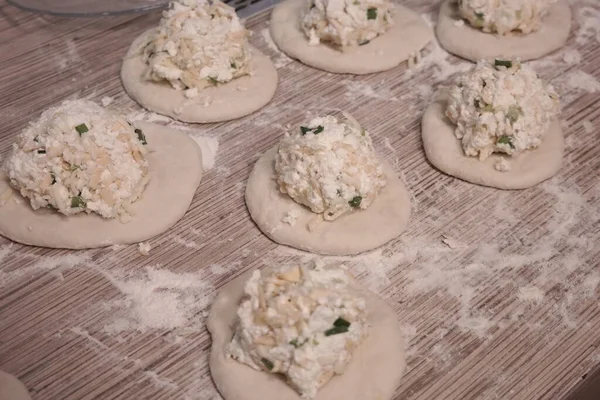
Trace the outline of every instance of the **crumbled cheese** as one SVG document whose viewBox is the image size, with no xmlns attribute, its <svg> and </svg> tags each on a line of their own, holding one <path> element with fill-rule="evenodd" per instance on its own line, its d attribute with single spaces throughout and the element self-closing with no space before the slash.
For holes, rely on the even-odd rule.
<svg viewBox="0 0 600 400">
<path fill-rule="evenodd" d="M 354 350 L 368 334 L 366 301 L 353 288 L 353 280 L 347 271 L 341 268 L 327 268 L 321 265 L 282 267 L 262 271 L 255 271 L 245 286 L 245 295 L 239 308 L 234 337 L 227 350 L 231 357 L 255 369 L 285 376 L 288 383 L 305 398 L 315 398 L 318 390 L 336 374 L 342 374 L 351 358 Z"/>
<path fill-rule="evenodd" d="M 559 97 L 551 86 L 546 86 L 532 69 L 516 60 L 496 60 L 491 64 L 485 61 L 481 61 L 469 71 L 458 76 L 450 90 L 446 115 L 457 126 L 455 132 L 456 137 L 461 140 L 465 154 L 469 156 L 479 156 L 479 160 L 484 160 L 494 151 L 514 155 L 539 146 L 548 130 L 551 122 L 559 113 Z"/>
<path fill-rule="evenodd" d="M 168 81 L 175 90 L 193 89 L 201 90 L 206 87 L 227 82 L 250 73 L 250 51 L 248 45 L 249 32 L 244 27 L 233 8 L 217 0 L 210 2 L 206 0 L 182 0 L 171 2 L 168 10 L 164 11 L 159 26 L 149 42 L 143 50 L 143 59 L 147 63 L 146 78 L 155 81 Z"/>
<path fill-rule="evenodd" d="M 464 20 L 460 19 L 461 20 L 455 20 L 453 23 L 454 26 L 459 27 L 463 27 L 465 24 Z"/>
<path fill-rule="evenodd" d="M 356 209 L 366 209 L 374 200 L 380 191 L 387 183 L 381 164 L 374 151 L 370 136 L 351 116 L 347 115 L 345 121 L 333 116 L 315 118 L 291 134 L 286 134 L 279 144 L 275 165 L 276 176 L 280 191 L 287 194 L 298 203 L 309 207 L 314 213 L 323 214 L 324 219 L 333 220 Z"/>
<path fill-rule="evenodd" d="M 570 65 L 574 65 L 582 63 L 581 62 L 581 56 L 580 52 L 576 49 L 570 49 L 566 50 L 563 56 L 563 61 L 568 64 Z"/>
<path fill-rule="evenodd" d="M 103 107 L 107 107 L 111 104 L 113 103 L 114 99 L 112 97 L 106 96 L 101 99 L 101 103 Z"/>
<path fill-rule="evenodd" d="M 308 5 L 302 20 L 302 27 L 311 45 L 317 45 L 322 42 L 326 42 L 343 47 L 365 45 L 378 36 L 383 34 L 393 25 L 392 12 L 394 5 L 390 0 L 309 0 Z"/>
<path fill-rule="evenodd" d="M 6 164 L 7 174 L 13 187 L 20 191 L 21 195 L 28 198 L 33 209 L 50 208 L 68 216 L 84 212 L 89 213 L 94 212 L 106 218 L 113 218 L 117 216 L 127 216 L 130 205 L 138 199 L 149 180 L 148 170 L 147 151 L 143 143 L 145 139 L 141 131 L 137 132 L 123 117 L 90 101 L 82 100 L 67 100 L 58 106 L 45 111 L 38 120 L 34 122 L 20 134 L 18 142 L 13 145 L 13 151 Z"/>
<path fill-rule="evenodd" d="M 496 170 L 500 172 L 506 172 L 510 170 L 510 164 L 506 159 L 502 157 L 501 159 L 496 162 L 495 167 Z"/>
<path fill-rule="evenodd" d="M 282 218 L 282 222 L 286 223 L 293 227 L 296 223 L 296 221 L 299 216 L 299 212 L 296 210 L 291 210 Z"/>
<path fill-rule="evenodd" d="M 140 242 L 138 245 L 138 249 L 139 253 L 145 256 L 148 256 L 150 251 L 152 248 L 152 247 L 149 243 L 145 242 Z"/>
<path fill-rule="evenodd" d="M 197 97 L 199 92 L 198 88 L 194 87 L 193 88 L 187 89 L 184 93 L 184 94 L 186 98 L 191 99 Z"/>
<path fill-rule="evenodd" d="M 487 32 L 505 35 L 513 31 L 518 31 L 526 34 L 535 31 L 539 29 L 543 18 L 547 13 L 550 7 L 556 0 L 458 0 L 458 6 L 460 15 L 468 21 L 473 26 Z"/>
</svg>

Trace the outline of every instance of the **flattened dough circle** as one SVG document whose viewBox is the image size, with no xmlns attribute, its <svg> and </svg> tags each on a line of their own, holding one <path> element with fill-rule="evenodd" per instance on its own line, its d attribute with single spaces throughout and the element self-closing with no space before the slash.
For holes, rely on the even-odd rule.
<svg viewBox="0 0 600 400">
<path fill-rule="evenodd" d="M 384 400 L 391 399 L 401 379 L 405 366 L 404 343 L 396 313 L 388 304 L 371 292 L 361 288 L 361 295 L 365 296 L 370 315 L 369 320 L 371 325 L 368 336 L 357 348 L 343 375 L 335 376 L 319 392 L 314 400 Z M 210 362 L 210 368 L 213 379 L 219 391 L 225 400 L 303 400 L 300 396 L 282 380 L 274 375 L 255 370 L 226 356 L 226 347 L 233 337 L 233 328 L 237 316 L 236 312 L 243 296 L 244 286 L 251 274 L 247 273 L 237 278 L 223 287 L 213 304 L 207 323 L 212 339 Z"/>
<path fill-rule="evenodd" d="M 523 61 L 536 59 L 548 54 L 564 46 L 568 38 L 571 27 L 571 10 L 566 0 L 560 0 L 554 4 L 544 18 L 540 29 L 527 35 L 520 35 L 504 36 L 487 33 L 473 27 L 467 22 L 462 26 L 455 26 L 454 22 L 460 19 L 456 5 L 455 0 L 446 0 L 441 6 L 436 27 L 436 34 L 441 45 L 449 52 L 461 57 L 475 62 L 484 59 L 490 60 L 495 57 L 518 57 Z"/>
<path fill-rule="evenodd" d="M 396 9 L 393 15 L 394 25 L 384 34 L 374 39 L 368 44 L 354 48 L 346 52 L 341 52 L 326 44 L 311 46 L 300 26 L 301 13 L 305 4 L 305 0 L 286 0 L 276 6 L 272 13 L 270 30 L 272 38 L 281 51 L 309 66 L 334 73 L 367 74 L 388 70 L 397 66 L 408 59 L 411 55 L 425 47 L 433 38 L 433 31 L 419 15 L 407 8 L 396 4 Z"/>
<path fill-rule="evenodd" d="M 11 375 L 7 373 L 0 371 L 0 400 L 32 400 L 26 388 L 18 379 Z"/>
<path fill-rule="evenodd" d="M 528 150 L 515 157 L 508 157 L 511 167 L 506 173 L 495 170 L 495 165 L 501 156 L 493 154 L 483 162 L 474 157 L 466 156 L 459 141 L 454 134 L 455 127 L 447 118 L 444 113 L 448 98 L 443 94 L 438 94 L 438 98 L 427 107 L 422 122 L 422 138 L 425 152 L 428 159 L 435 167 L 445 173 L 475 184 L 503 189 L 524 189 L 534 186 L 555 175 L 561 169 L 564 150 L 564 140 L 561 127 L 558 121 L 553 122 L 541 145 L 536 150 Z"/>
<path fill-rule="evenodd" d="M 404 185 L 390 165 L 384 162 L 384 172 L 388 180 L 387 184 L 368 209 L 347 214 L 333 221 L 323 221 L 311 232 L 307 225 L 317 217 L 310 209 L 297 203 L 286 194 L 280 193 L 274 175 L 274 162 L 277 151 L 276 147 L 266 152 L 257 162 L 249 178 L 246 191 L 246 203 L 252 218 L 263 233 L 278 243 L 315 253 L 327 255 L 350 255 L 372 250 L 383 245 L 401 234 L 406 228 L 410 214 L 410 196 Z M 282 221 L 285 215 L 293 209 L 299 216 L 293 226 Z"/>
<path fill-rule="evenodd" d="M 144 241 L 164 232 L 176 223 L 187 211 L 202 177 L 202 161 L 200 147 L 184 132 L 154 124 L 141 122 L 135 124 L 143 130 L 148 142 L 150 180 L 140 199 L 133 204 L 134 214 L 129 222 L 123 224 L 117 219 L 105 219 L 95 214 L 80 214 L 68 217 L 50 210 L 42 209 L 34 211 L 27 200 L 11 187 L 5 174 L 0 173 L 0 194 L 12 189 L 13 195 L 4 206 L 0 206 L 0 234 L 14 241 L 29 245 L 56 248 L 81 249 L 102 247 L 117 244 L 129 244 Z"/>
<path fill-rule="evenodd" d="M 197 97 L 188 100 L 183 91 L 174 90 L 169 84 L 149 81 L 141 78 L 146 68 L 139 52 L 154 29 L 147 31 L 134 40 L 124 59 L 121 71 L 121 79 L 126 92 L 137 102 L 146 109 L 186 122 L 199 123 L 221 122 L 239 118 L 250 114 L 265 106 L 273 97 L 277 87 L 278 79 L 277 71 L 271 60 L 255 48 L 251 47 L 251 69 L 254 75 L 241 77 L 225 84 L 214 87 L 208 87 L 201 91 Z"/>
</svg>

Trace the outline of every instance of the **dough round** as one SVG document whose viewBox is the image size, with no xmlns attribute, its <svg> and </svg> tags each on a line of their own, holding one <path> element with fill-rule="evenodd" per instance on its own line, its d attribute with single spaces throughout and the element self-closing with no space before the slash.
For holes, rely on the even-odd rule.
<svg viewBox="0 0 600 400">
<path fill-rule="evenodd" d="M 333 377 L 318 393 L 315 400 L 330 400 L 334 399 L 359 400 L 391 399 L 401 379 L 405 366 L 404 343 L 396 313 L 388 304 L 371 292 L 361 288 L 361 295 L 366 296 L 370 324 L 369 335 L 357 348 L 343 375 Z M 250 275 L 248 272 L 225 285 L 213 303 L 207 323 L 212 339 L 210 362 L 210 368 L 213 379 L 221 395 L 227 400 L 302 400 L 301 396 L 275 375 L 255 370 L 226 356 L 226 348 L 233 336 L 238 307 L 243 296 L 244 286 Z"/>
<path fill-rule="evenodd" d="M 411 55 L 425 47 L 433 38 L 433 32 L 419 15 L 407 8 L 397 5 L 393 15 L 394 25 L 384 34 L 374 39 L 369 43 L 344 52 L 322 43 L 315 46 L 311 46 L 300 26 L 301 14 L 305 4 L 305 0 L 286 0 L 276 6 L 272 13 L 270 30 L 273 40 L 281 51 L 309 66 L 334 73 L 367 74 L 388 70 L 397 66 L 408 59 Z"/>
<path fill-rule="evenodd" d="M 487 33 L 473 27 L 467 22 L 461 26 L 454 25 L 455 21 L 461 20 L 454 0 L 447 0 L 441 5 L 436 28 L 436 34 L 441 45 L 449 52 L 461 57 L 472 61 L 487 60 L 500 56 L 512 58 L 518 57 L 523 61 L 537 59 L 558 49 L 565 45 L 571 29 L 571 10 L 566 0 L 560 0 L 551 7 L 548 14 L 544 18 L 540 29 L 527 35 L 517 34 L 504 36 Z"/>
<path fill-rule="evenodd" d="M 0 371 L 0 400 L 32 400 L 26 388 L 18 379 L 11 375 L 4 372 Z"/>
<path fill-rule="evenodd" d="M 410 214 L 410 195 L 392 167 L 384 162 L 384 172 L 388 180 L 387 184 L 368 209 L 354 212 L 344 215 L 333 221 L 323 221 L 310 231 L 307 225 L 320 217 L 308 208 L 295 202 L 286 194 L 281 193 L 274 178 L 274 162 L 277 151 L 277 146 L 264 154 L 257 162 L 249 178 L 246 193 L 246 204 L 253 219 L 261 231 L 277 243 L 312 252 L 327 255 L 350 255 L 372 250 L 383 245 L 401 234 L 407 226 Z M 281 221 L 291 211 L 299 216 L 293 226 Z"/>
<path fill-rule="evenodd" d="M 239 118 L 250 114 L 265 106 L 271 100 L 275 93 L 278 81 L 277 71 L 271 60 L 255 48 L 251 47 L 252 58 L 251 63 L 252 76 L 245 76 L 215 87 L 209 87 L 199 92 L 198 96 L 188 100 L 183 91 L 174 90 L 168 83 L 153 82 L 141 79 L 146 67 L 140 54 L 142 48 L 146 43 L 153 29 L 147 31 L 134 40 L 124 59 L 121 71 L 121 78 L 126 92 L 144 108 L 185 122 L 200 123 L 221 122 Z"/>
<path fill-rule="evenodd" d="M 428 159 L 434 166 L 443 172 L 469 182 L 481 185 L 504 189 L 522 189 L 534 186 L 555 175 L 561 169 L 564 150 L 564 140 L 561 127 L 558 121 L 553 122 L 541 145 L 537 149 L 525 151 L 514 157 L 501 156 L 495 153 L 482 162 L 476 157 L 470 157 L 465 155 L 460 143 L 454 133 L 455 127 L 447 118 L 444 113 L 448 98 L 442 93 L 434 102 L 427 107 L 422 122 L 422 136 L 425 152 Z M 511 170 L 504 172 L 496 171 L 495 165 L 501 157 L 509 159 Z"/>
<path fill-rule="evenodd" d="M 129 222 L 123 223 L 117 219 L 107 219 L 95 214 L 79 214 L 68 217 L 46 209 L 34 211 L 27 200 L 11 187 L 5 174 L 0 172 L 0 194 L 10 189 L 14 193 L 0 209 L 0 234 L 14 241 L 29 245 L 56 248 L 81 249 L 102 247 L 117 244 L 129 244 L 143 241 L 165 232 L 179 220 L 187 211 L 200 182 L 203 173 L 201 151 L 194 141 L 184 132 L 154 124 L 142 122 L 135 124 L 142 129 L 148 141 L 149 152 L 148 156 L 150 176 L 150 180 L 140 199 L 133 204 L 133 215 Z"/>
</svg>

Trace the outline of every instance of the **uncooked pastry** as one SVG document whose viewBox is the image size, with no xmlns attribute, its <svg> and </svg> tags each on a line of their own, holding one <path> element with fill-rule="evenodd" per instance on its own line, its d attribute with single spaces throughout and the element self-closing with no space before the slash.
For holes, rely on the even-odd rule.
<svg viewBox="0 0 600 400">
<path fill-rule="evenodd" d="M 344 373 L 334 377 L 319 390 L 315 400 L 384 400 L 391 399 L 401 379 L 405 366 L 404 343 L 396 313 L 390 306 L 372 292 L 361 288 L 361 295 L 366 297 L 370 324 L 369 335 L 356 349 Z M 237 316 L 236 312 L 244 293 L 244 285 L 251 274 L 247 273 L 235 279 L 224 287 L 214 301 L 207 323 L 212 339 L 210 362 L 210 368 L 213 379 L 221 395 L 227 400 L 303 400 L 300 396 L 281 379 L 273 374 L 255 370 L 226 356 L 226 347 L 231 341 Z"/>
<path fill-rule="evenodd" d="M 175 90 L 166 82 L 156 82 L 143 79 L 143 74 L 147 66 L 142 60 L 141 49 L 147 42 L 153 29 L 147 31 L 134 40 L 124 59 L 121 71 L 121 78 L 125 89 L 130 96 L 142 106 L 147 109 L 185 122 L 200 123 L 219 122 L 239 118 L 255 112 L 267 104 L 272 98 L 276 90 L 278 79 L 277 71 L 271 60 L 255 48 L 251 47 L 251 68 L 252 74 L 241 77 L 227 83 L 201 90 L 195 98 L 187 98 L 182 90 Z"/>
<path fill-rule="evenodd" d="M 125 224 L 116 219 L 107 219 L 95 214 L 79 214 L 67 217 L 54 211 L 45 209 L 33 210 L 26 199 L 11 187 L 5 174 L 0 172 L 0 194 L 12 189 L 13 194 L 0 209 L 0 234 L 14 241 L 30 245 L 57 248 L 79 249 L 103 247 L 115 244 L 129 244 L 144 241 L 164 232 L 177 222 L 186 212 L 198 187 L 203 173 L 201 152 L 196 142 L 183 132 L 151 123 L 136 122 L 137 126 L 143 130 L 148 142 L 149 152 L 148 156 L 150 180 L 140 199 L 133 204 L 131 220 Z"/>
<path fill-rule="evenodd" d="M 281 51 L 309 66 L 334 73 L 367 74 L 384 71 L 395 67 L 407 60 L 414 54 L 424 48 L 433 38 L 433 31 L 419 15 L 407 8 L 397 5 L 393 14 L 394 24 L 386 33 L 375 38 L 367 44 L 343 52 L 324 43 L 314 46 L 309 45 L 308 39 L 300 26 L 302 12 L 305 5 L 305 0 L 286 0 L 276 6 L 272 13 L 270 29 L 272 39 Z"/>
<path fill-rule="evenodd" d="M 552 5 L 547 15 L 543 18 L 541 28 L 529 34 L 513 34 L 504 36 L 487 33 L 473 27 L 466 20 L 464 25 L 456 26 L 455 22 L 462 19 L 459 15 L 455 0 L 447 0 L 441 5 L 436 28 L 436 34 L 441 45 L 449 52 L 466 59 L 473 61 L 478 61 L 482 59 L 490 60 L 495 57 L 500 56 L 510 58 L 519 58 L 523 61 L 539 58 L 564 46 L 568 38 L 571 26 L 571 10 L 566 0 L 560 0 Z"/>
<path fill-rule="evenodd" d="M 0 371 L 0 400 L 32 400 L 26 388 L 18 379 L 13 376 L 2 371 Z"/>
<path fill-rule="evenodd" d="M 246 193 L 246 203 L 252 217 L 262 232 L 276 242 L 307 251 L 328 255 L 350 255 L 372 250 L 383 245 L 401 234 L 406 228 L 410 214 L 410 197 L 404 185 L 390 165 L 383 162 L 384 172 L 388 182 L 371 205 L 365 210 L 356 211 L 342 216 L 333 221 L 322 221 L 311 231 L 307 226 L 322 217 L 306 207 L 297 203 L 286 194 L 280 192 L 274 177 L 274 162 L 277 151 L 276 147 L 264 154 L 257 162 L 249 178 Z M 298 214 L 294 226 L 281 221 L 290 212 Z"/>
<path fill-rule="evenodd" d="M 447 118 L 444 113 L 447 102 L 447 96 L 442 92 L 433 103 L 429 105 L 425 112 L 422 122 L 422 136 L 425 152 L 428 159 L 434 166 L 443 172 L 469 182 L 481 185 L 504 189 L 522 189 L 532 187 L 555 175 L 561 169 L 564 150 L 564 141 L 562 130 L 558 121 L 554 121 L 539 147 L 532 150 L 527 150 L 516 156 L 501 156 L 495 153 L 482 162 L 478 158 L 465 155 L 460 142 L 454 134 L 455 126 Z M 511 169 L 505 172 L 501 172 L 495 169 L 496 164 L 502 158 L 509 160 Z"/>
</svg>

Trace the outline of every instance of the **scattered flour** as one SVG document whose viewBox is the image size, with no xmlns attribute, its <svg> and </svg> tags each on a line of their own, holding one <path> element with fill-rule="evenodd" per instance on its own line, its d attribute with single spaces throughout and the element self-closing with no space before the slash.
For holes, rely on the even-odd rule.
<svg viewBox="0 0 600 400">
<path fill-rule="evenodd" d="M 202 159 L 203 167 L 205 171 L 211 170 L 215 165 L 215 163 L 219 145 L 218 139 L 214 137 L 198 136 L 191 135 L 192 139 L 197 143 L 201 150 L 202 154 Z"/>
<path fill-rule="evenodd" d="M 106 96 L 101 99 L 101 103 L 103 107 L 107 107 L 112 104 L 114 100 L 112 97 Z"/>
<path fill-rule="evenodd" d="M 265 28 L 260 31 L 260 33 L 264 41 L 272 52 L 276 54 L 275 58 L 273 58 L 274 65 L 278 69 L 290 64 L 293 60 L 284 53 L 280 51 L 276 44 L 274 42 L 270 34 L 269 28 Z"/>
<path fill-rule="evenodd" d="M 149 243 L 145 242 L 140 242 L 138 245 L 138 249 L 139 253 L 145 256 L 148 256 L 152 247 Z"/>
<path fill-rule="evenodd" d="M 594 40 L 598 43 L 600 43 L 600 22 L 600 10 L 592 7 L 581 7 L 576 14 L 576 19 L 580 26 L 580 27 L 576 35 L 576 42 L 580 45 L 586 45 L 590 40 Z"/>
<path fill-rule="evenodd" d="M 600 91 L 600 82 L 593 76 L 583 71 L 579 70 L 571 71 L 567 76 L 567 83 L 569 87 L 573 89 L 582 90 L 590 93 L 594 93 Z"/>
<path fill-rule="evenodd" d="M 584 129 L 585 133 L 591 134 L 594 130 L 594 126 L 593 125 L 589 120 L 584 120 L 586 121 L 583 121 L 582 125 Z"/>
<path fill-rule="evenodd" d="M 544 300 L 545 292 L 539 288 L 535 286 L 525 286 L 519 288 L 518 298 L 523 301 L 530 302 L 537 304 L 541 303 Z"/>
</svg>

